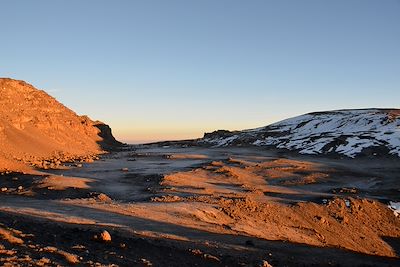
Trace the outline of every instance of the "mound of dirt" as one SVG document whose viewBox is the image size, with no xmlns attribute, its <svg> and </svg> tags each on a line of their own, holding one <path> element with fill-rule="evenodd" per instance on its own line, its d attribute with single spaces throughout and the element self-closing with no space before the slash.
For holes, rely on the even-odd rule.
<svg viewBox="0 0 400 267">
<path fill-rule="evenodd" d="M 86 116 L 79 116 L 43 91 L 36 89 L 31 85 L 21 81 L 5 78 L 0 78 L 0 170 L 18 170 L 26 171 L 26 165 L 34 165 L 39 166 L 43 165 L 43 161 L 51 159 L 56 164 L 62 161 L 68 161 L 78 158 L 91 158 L 87 156 L 102 153 L 104 149 L 112 146 L 121 145 L 112 135 L 109 127 L 103 123 L 92 120 Z"/>
</svg>

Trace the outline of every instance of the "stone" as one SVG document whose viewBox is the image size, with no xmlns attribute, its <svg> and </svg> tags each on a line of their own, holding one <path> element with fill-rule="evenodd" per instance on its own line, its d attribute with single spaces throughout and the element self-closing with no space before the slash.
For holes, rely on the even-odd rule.
<svg viewBox="0 0 400 267">
<path fill-rule="evenodd" d="M 260 265 L 260 267 L 274 267 L 267 261 L 265 260 L 264 259 Z"/>
<path fill-rule="evenodd" d="M 111 202 L 112 200 L 110 197 L 103 193 L 99 193 L 101 194 L 98 194 L 96 198 L 97 198 L 98 201 L 105 202 Z"/>
<path fill-rule="evenodd" d="M 112 239 L 110 233 L 107 231 L 105 230 L 100 234 L 99 239 L 100 241 L 105 242 L 111 242 Z"/>
</svg>

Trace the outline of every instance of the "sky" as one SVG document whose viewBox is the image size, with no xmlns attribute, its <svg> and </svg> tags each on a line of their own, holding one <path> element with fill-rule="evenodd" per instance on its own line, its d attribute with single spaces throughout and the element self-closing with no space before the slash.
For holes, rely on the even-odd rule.
<svg viewBox="0 0 400 267">
<path fill-rule="evenodd" d="M 202 137 L 203 133 L 219 129 L 237 130 L 259 127 L 290 117 L 309 112 L 349 108 L 384 107 L 399 107 L 400 99 L 400 0 L 337 0 L 333 1 L 311 0 L 247 0 L 144 0 L 140 1 L 130 0 L 64 0 L 0 0 L 0 76 L 23 80 L 45 91 L 79 114 L 86 114 L 95 120 L 100 120 L 110 125 L 117 139 L 131 143 L 181 139 Z"/>
</svg>

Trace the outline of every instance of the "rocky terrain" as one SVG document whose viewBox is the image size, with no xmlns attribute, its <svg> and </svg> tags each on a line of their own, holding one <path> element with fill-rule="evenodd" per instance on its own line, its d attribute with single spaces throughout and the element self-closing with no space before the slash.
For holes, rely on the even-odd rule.
<svg viewBox="0 0 400 267">
<path fill-rule="evenodd" d="M 301 154 L 316 154 L 335 155 L 351 157 L 364 156 L 391 156 L 400 157 L 400 109 L 361 109 L 359 110 L 342 110 L 311 113 L 288 119 L 263 127 L 255 129 L 233 132 L 221 130 L 205 134 L 203 139 L 198 140 L 197 144 L 217 147 L 230 146 L 257 146 L 282 149 L 299 152 Z"/>
<path fill-rule="evenodd" d="M 252 266 L 256 267 L 287 266 L 400 266 L 400 216 L 399 111 L 375 109 L 313 113 L 286 120 L 266 127 L 239 132 L 219 131 L 205 135 L 204 139 L 131 146 L 113 150 L 122 145 L 112 137 L 110 126 L 76 114 L 45 93 L 24 82 L 0 78 L 0 266 Z"/>
<path fill-rule="evenodd" d="M 119 144 L 112 135 L 109 127 L 101 122 L 92 120 L 86 116 L 79 116 L 61 104 L 55 99 L 44 92 L 35 88 L 31 85 L 21 81 L 1 77 L 0 82 L 0 170 L 28 170 L 29 166 L 52 167 L 58 166 L 62 161 L 83 160 L 89 160 L 106 149 Z"/>
<path fill-rule="evenodd" d="M 173 266 L 398 266 L 400 252 L 399 167 L 397 159 L 341 159 L 306 157 L 301 155 L 285 157 L 278 153 L 255 147 L 249 148 L 191 148 L 139 146 L 130 150 L 118 151 L 102 155 L 100 160 L 77 167 L 42 170 L 41 174 L 3 173 L 0 178 L 0 265 L 19 266 Z"/>
</svg>

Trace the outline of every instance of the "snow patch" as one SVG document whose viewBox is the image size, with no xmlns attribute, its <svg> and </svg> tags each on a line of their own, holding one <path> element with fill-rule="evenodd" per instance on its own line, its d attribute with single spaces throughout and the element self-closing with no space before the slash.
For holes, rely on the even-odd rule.
<svg viewBox="0 0 400 267">
<path fill-rule="evenodd" d="M 351 157 L 355 157 L 367 148 L 380 147 L 386 147 L 391 155 L 395 155 L 400 157 L 400 116 L 394 117 L 384 110 L 372 109 L 367 109 L 363 110 L 343 110 L 327 112 L 312 113 L 291 118 L 275 123 L 265 127 L 242 131 L 232 136 L 211 138 L 204 139 L 203 142 L 209 143 L 218 147 L 231 145 L 233 141 L 241 142 L 258 146 L 273 146 L 283 149 L 295 150 L 303 154 L 313 154 L 336 153 Z"/>
<path fill-rule="evenodd" d="M 394 202 L 390 201 L 388 207 L 393 211 L 395 216 L 398 217 L 400 214 L 400 202 Z"/>
</svg>

